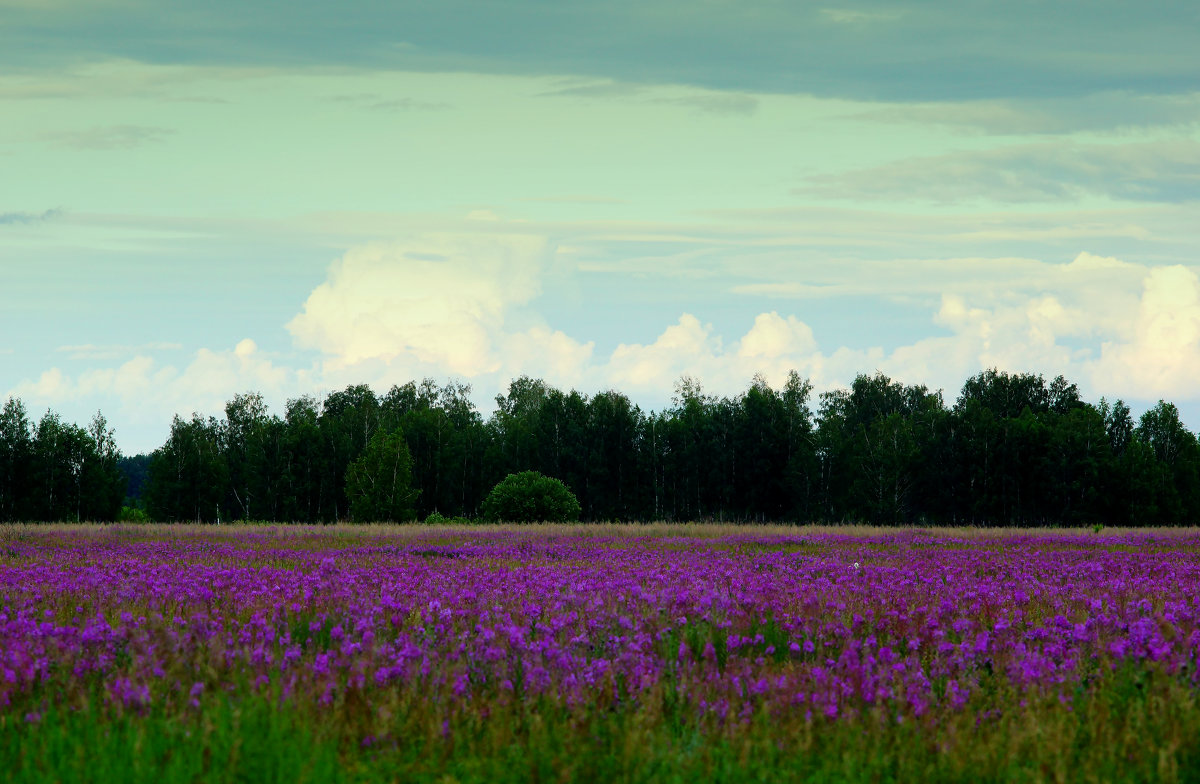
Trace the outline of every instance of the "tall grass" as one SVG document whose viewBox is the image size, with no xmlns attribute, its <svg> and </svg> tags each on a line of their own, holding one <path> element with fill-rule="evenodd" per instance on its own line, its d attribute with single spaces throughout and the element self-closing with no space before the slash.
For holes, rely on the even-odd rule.
<svg viewBox="0 0 1200 784">
<path fill-rule="evenodd" d="M 639 701 L 572 711 L 550 697 L 493 704 L 468 713 L 405 697 L 376 711 L 351 692 L 327 707 L 285 703 L 262 693 L 216 695 L 192 713 L 118 713 L 97 699 L 78 711 L 53 706 L 32 721 L 9 713 L 0 718 L 0 768 L 12 782 L 393 782 L 779 782 L 1189 782 L 1200 781 L 1200 706 L 1194 686 L 1150 669 L 1124 668 L 1091 691 L 1068 700 L 1037 698 L 1022 705 L 1002 690 L 972 703 L 973 710 L 939 716 L 935 722 L 899 722 L 880 711 L 837 719 L 759 716 L 721 724 L 697 719 L 692 707 L 660 690 Z"/>
</svg>

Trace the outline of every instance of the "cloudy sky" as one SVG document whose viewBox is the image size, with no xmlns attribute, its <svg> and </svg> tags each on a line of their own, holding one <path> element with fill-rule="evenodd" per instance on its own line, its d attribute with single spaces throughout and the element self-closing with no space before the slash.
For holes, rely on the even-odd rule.
<svg viewBox="0 0 1200 784">
<path fill-rule="evenodd" d="M 1160 398 L 1176 401 L 1193 429 L 1200 416 L 1200 5 L 1176 1 L 937 0 L 839 3 L 798 0 L 478 0 L 247 3 L 243 0 L 0 0 L 0 397 L 18 395 L 36 416 L 50 407 L 79 422 L 102 408 L 126 453 L 152 449 L 164 440 L 172 413 L 218 413 L 234 392 L 260 390 L 278 409 L 286 399 L 367 381 L 378 389 L 424 377 L 469 381 L 482 408 L 519 373 L 588 392 L 617 387 L 647 407 L 662 407 L 685 372 L 720 395 L 742 391 L 757 371 L 776 383 L 793 367 L 824 391 L 876 370 L 956 396 L 963 379 L 986 367 L 1067 375 L 1092 399 L 1123 397 L 1138 411 Z"/>
</svg>

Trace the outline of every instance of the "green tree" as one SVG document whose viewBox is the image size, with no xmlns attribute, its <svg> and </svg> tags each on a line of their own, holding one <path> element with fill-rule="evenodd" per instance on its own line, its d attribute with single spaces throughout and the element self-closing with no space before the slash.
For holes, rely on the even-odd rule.
<svg viewBox="0 0 1200 784">
<path fill-rule="evenodd" d="M 591 487 L 589 481 L 592 455 L 588 437 L 588 402 L 586 397 L 574 390 L 567 393 L 552 388 L 547 390 L 539 409 L 535 424 L 535 431 L 538 447 L 535 469 L 547 475 L 560 478 L 563 482 L 579 491 L 581 507 L 587 509 Z"/>
<path fill-rule="evenodd" d="M 322 518 L 322 493 L 331 489 L 322 479 L 323 460 L 321 435 L 317 403 L 313 397 L 305 396 L 288 400 L 281 436 L 282 461 L 280 466 L 278 519 L 294 521 L 314 521 Z"/>
<path fill-rule="evenodd" d="M 731 467 L 734 512 L 736 516 L 762 520 L 781 520 L 790 505 L 785 490 L 788 475 L 789 447 L 786 402 L 769 385 L 763 376 L 756 375 L 747 391 L 737 400 L 733 410 L 733 463 Z"/>
<path fill-rule="evenodd" d="M 31 515 L 33 519 L 51 521 L 84 519 L 83 512 L 84 497 L 83 488 L 84 468 L 93 450 L 87 433 L 76 425 L 64 422 L 57 413 L 48 410 L 37 425 L 33 445 Z"/>
<path fill-rule="evenodd" d="M 402 427 L 413 459 L 413 485 L 419 492 L 416 511 L 423 518 L 434 512 L 452 516 L 476 514 L 484 493 L 483 468 L 489 441 L 483 421 L 470 399 L 471 386 L 452 382 L 440 388 L 428 377 L 419 384 L 412 382 L 391 389 L 381 402 L 381 428 Z"/>
<path fill-rule="evenodd" d="M 525 376 L 511 380 L 507 394 L 496 396 L 497 409 L 489 423 L 492 433 L 493 449 L 488 461 L 492 476 L 501 476 L 514 471 L 534 470 L 540 466 L 539 453 L 542 449 L 539 443 L 539 418 L 549 390 L 545 382 Z"/>
<path fill-rule="evenodd" d="M 958 435 L 957 450 L 958 492 L 961 516 L 974 523 L 1007 525 L 1051 522 L 1047 518 L 1048 477 L 1053 474 L 1048 464 L 1055 416 L 1064 415 L 1079 403 L 1077 388 L 1059 376 L 1048 386 L 1043 376 L 988 369 L 970 378 L 964 384 L 953 411 Z"/>
<path fill-rule="evenodd" d="M 229 492 L 232 497 L 226 505 L 243 519 L 270 519 L 277 504 L 276 467 L 272 465 L 280 429 L 278 419 L 270 416 L 262 395 L 258 393 L 237 394 L 225 405 L 226 418 L 222 432 L 225 455 L 229 476 Z"/>
<path fill-rule="evenodd" d="M 152 519 L 167 521 L 219 522 L 222 514 L 221 505 L 229 475 L 222 447 L 221 424 L 214 418 L 204 419 L 194 413 L 189 421 L 175 415 L 167 442 L 152 455 L 146 489 L 147 509 Z"/>
<path fill-rule="evenodd" d="M 438 405 L 447 418 L 449 436 L 441 451 L 438 464 L 440 473 L 438 506 L 454 514 L 472 516 L 477 514 L 488 486 L 485 477 L 485 459 L 488 442 L 488 431 L 480 414 L 470 399 L 471 386 L 460 383 L 450 383 L 441 388 L 438 395 Z"/>
<path fill-rule="evenodd" d="M 816 510 L 816 497 L 820 471 L 816 450 L 813 419 L 810 407 L 810 398 L 813 388 L 812 383 L 792 369 L 780 397 L 782 402 L 787 450 L 787 458 L 784 483 L 784 491 L 788 501 L 783 516 L 795 520 L 809 520 Z"/>
<path fill-rule="evenodd" d="M 30 423 L 24 406 L 19 399 L 9 397 L 0 413 L 0 521 L 13 521 L 21 519 L 28 514 L 29 491 L 33 452 L 33 440 Z"/>
<path fill-rule="evenodd" d="M 30 519 L 45 520 L 113 520 L 119 512 L 125 491 L 125 480 L 117 465 L 120 457 L 113 434 L 102 414 L 97 413 L 87 430 L 63 421 L 58 414 L 48 410 L 35 428 L 31 427 L 20 400 L 9 399 L 0 415 L 0 520 Z"/>
<path fill-rule="evenodd" d="M 1135 428 L 1129 407 L 1120 399 L 1110 405 L 1106 399 L 1102 397 L 1098 409 L 1103 421 L 1107 437 L 1114 457 L 1120 457 L 1133 439 Z"/>
<path fill-rule="evenodd" d="M 126 482 L 126 492 L 125 505 L 144 509 L 144 495 L 146 483 L 148 479 L 149 465 L 152 459 L 151 454 L 138 454 L 130 456 L 121 456 L 117 462 L 118 468 Z"/>
<path fill-rule="evenodd" d="M 625 520 L 648 516 L 653 513 L 647 502 L 653 476 L 639 465 L 639 457 L 644 448 L 642 437 L 644 430 L 642 412 L 624 394 L 610 390 L 597 394 L 586 402 L 584 431 L 580 444 L 581 459 L 587 460 L 583 487 L 572 485 L 584 492 L 581 501 L 586 519 Z M 572 428 L 570 437 L 575 438 L 579 430 Z"/>
<path fill-rule="evenodd" d="M 412 489 L 412 461 L 403 431 L 398 428 L 389 432 L 377 431 L 362 454 L 348 466 L 346 477 L 346 491 L 349 503 L 349 517 L 356 522 L 380 521 L 403 522 L 416 518 L 413 505 L 418 493 Z"/>
<path fill-rule="evenodd" d="M 1105 484 L 1113 481 L 1116 469 L 1111 440 L 1105 426 L 1105 415 L 1095 406 L 1085 404 L 1071 408 L 1066 414 L 1053 414 L 1049 419 L 1050 430 L 1047 450 L 1042 461 L 1047 492 L 1043 499 L 1046 521 L 1072 525 L 1093 524 L 1097 522 L 1113 522 L 1112 510 L 1106 504 Z"/>
<path fill-rule="evenodd" d="M 1184 524 L 1200 513 L 1200 449 L 1195 436 L 1182 424 L 1176 405 L 1161 400 L 1141 416 L 1136 433 L 1139 439 L 1149 446 L 1155 458 L 1151 481 L 1157 497 L 1157 522 L 1172 525 Z"/>
<path fill-rule="evenodd" d="M 127 481 L 119 465 L 120 453 L 116 446 L 114 430 L 109 427 L 103 415 L 98 410 L 87 429 L 89 443 L 85 445 L 83 462 L 81 470 L 81 498 L 80 511 L 82 519 L 100 521 L 114 521 L 119 514 L 126 494 Z"/>
<path fill-rule="evenodd" d="M 348 497 L 344 481 L 350 464 L 360 455 L 379 428 L 380 420 L 380 406 L 377 396 L 367 384 L 348 386 L 345 390 L 331 393 L 326 397 L 319 422 L 322 438 L 322 453 L 324 465 L 322 473 L 322 518 L 334 520 L 340 519 L 348 514 Z"/>
<path fill-rule="evenodd" d="M 668 486 L 664 494 L 671 499 L 667 505 L 670 511 L 669 516 L 675 519 L 699 519 L 711 515 L 712 507 L 708 502 L 712 491 L 711 482 L 716 454 L 714 418 L 713 413 L 718 400 L 705 394 L 700 380 L 685 375 L 676 382 L 673 406 L 666 419 L 666 461 L 664 477 Z"/>
<path fill-rule="evenodd" d="M 522 522 L 562 522 L 578 520 L 581 510 L 578 500 L 568 487 L 559 480 L 534 471 L 522 471 L 508 476 L 494 487 L 483 503 L 483 514 L 486 519 L 493 521 Z"/>
<path fill-rule="evenodd" d="M 849 389 L 822 394 L 818 434 L 825 499 L 825 515 L 833 520 L 852 519 L 888 523 L 908 522 L 921 517 L 924 510 L 918 505 L 923 489 L 928 487 L 922 467 L 927 458 L 937 454 L 933 448 L 944 408 L 940 393 L 931 393 L 923 386 L 906 386 L 879 373 L 873 376 L 859 375 Z"/>
</svg>

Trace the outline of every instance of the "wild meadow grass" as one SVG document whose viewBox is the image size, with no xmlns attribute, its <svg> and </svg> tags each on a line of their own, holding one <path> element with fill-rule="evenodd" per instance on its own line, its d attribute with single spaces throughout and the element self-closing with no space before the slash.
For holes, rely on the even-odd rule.
<svg viewBox="0 0 1200 784">
<path fill-rule="evenodd" d="M 1200 781 L 1200 533 L 1187 530 L 1085 532 L 849 529 L 661 525 L 490 527 L 0 527 L 0 770 L 12 781 L 1117 781 Z"/>
</svg>

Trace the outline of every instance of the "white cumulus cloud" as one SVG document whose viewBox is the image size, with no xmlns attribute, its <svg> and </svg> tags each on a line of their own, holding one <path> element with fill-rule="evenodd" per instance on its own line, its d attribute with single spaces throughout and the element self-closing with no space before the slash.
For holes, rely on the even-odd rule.
<svg viewBox="0 0 1200 784">
<path fill-rule="evenodd" d="M 1200 279 L 1194 270 L 1179 265 L 1152 269 L 1145 278 L 1141 298 L 1131 321 L 1132 327 L 1127 340 L 1104 341 L 1099 359 L 1091 367 L 1095 385 L 1132 397 L 1148 399 L 1157 398 L 1194 398 L 1200 390 Z"/>
<path fill-rule="evenodd" d="M 469 377 L 499 371 L 504 363 L 500 351 L 506 324 L 513 309 L 530 301 L 540 292 L 540 270 L 545 252 L 545 240 L 535 236 L 482 234 L 422 237 L 402 244 L 378 244 L 352 249 L 332 265 L 328 279 L 311 293 L 301 311 L 287 326 L 299 347 L 318 350 L 333 370 L 376 360 L 413 370 L 434 369 Z"/>
<path fill-rule="evenodd" d="M 800 313 L 760 312 L 742 335 L 721 335 L 694 313 L 684 313 L 649 342 L 626 342 L 602 356 L 588 338 L 538 323 L 532 307 L 552 254 L 542 237 L 481 233 L 359 248 L 345 253 L 288 327 L 301 347 L 321 351 L 323 381 L 368 380 L 380 386 L 427 375 L 464 377 L 489 394 L 502 389 L 509 379 L 526 373 L 561 387 L 616 388 L 660 399 L 683 374 L 698 378 L 712 393 L 737 394 L 760 372 L 773 384 L 782 384 L 791 369 L 809 377 L 818 391 L 845 385 L 857 374 L 881 371 L 901 381 L 943 389 L 952 401 L 965 378 L 988 367 L 1066 376 L 1084 385 L 1085 392 L 1141 399 L 1194 396 L 1200 379 L 1200 285 L 1194 272 L 1184 267 L 1156 268 L 1083 251 L 1067 263 L 1024 261 L 1009 287 L 985 261 L 952 264 L 962 279 L 950 281 L 930 319 L 947 334 L 929 336 L 886 350 L 882 347 L 820 346 Z M 983 276 L 973 286 L 967 277 L 977 270 Z"/>
<path fill-rule="evenodd" d="M 339 258 L 287 326 L 297 346 L 317 354 L 308 366 L 282 364 L 247 337 L 229 349 L 196 351 L 185 365 L 165 364 L 144 351 L 121 363 L 70 374 L 55 366 L 10 390 L 37 410 L 42 406 L 111 409 L 127 423 L 152 423 L 165 430 L 173 413 L 219 414 L 237 392 L 260 391 L 277 410 L 288 396 L 323 393 L 350 383 L 369 383 L 377 389 L 423 377 L 456 377 L 472 384 L 481 409 L 517 375 L 531 375 L 563 389 L 619 389 L 649 406 L 663 405 L 680 376 L 693 376 L 712 394 L 737 395 L 759 374 L 780 387 L 792 369 L 811 380 L 817 393 L 849 384 L 857 374 L 881 371 L 902 382 L 943 389 L 951 403 L 965 378 L 986 368 L 1067 376 L 1092 400 L 1102 395 L 1151 402 L 1160 397 L 1181 402 L 1200 398 L 1200 275 L 1186 266 L 1154 267 L 1084 252 L 1065 263 L 1026 261 L 1008 286 L 1000 285 L 997 271 L 984 263 L 950 265 L 957 273 L 928 312 L 930 328 L 942 331 L 889 347 L 819 344 L 804 316 L 805 300 L 796 301 L 796 312 L 762 311 L 742 331 L 723 336 L 696 314 L 685 312 L 645 342 L 624 342 L 604 354 L 596 350 L 595 335 L 576 334 L 571 324 L 547 325 L 536 312 L 544 276 L 557 261 L 545 237 L 482 232 L 355 247 Z"/>
<path fill-rule="evenodd" d="M 156 441 L 133 443 L 125 446 L 136 451 L 153 449 L 165 437 L 173 414 L 187 416 L 194 412 L 220 416 L 226 402 L 238 393 L 250 390 L 261 392 L 272 404 L 279 406 L 290 396 L 309 391 L 314 379 L 310 371 L 289 368 L 262 354 L 253 340 L 244 338 L 231 350 L 199 349 L 184 367 L 160 363 L 148 355 L 138 355 L 114 367 L 89 368 L 71 376 L 56 367 L 46 370 L 37 377 L 20 383 L 7 393 L 23 400 L 32 412 L 51 407 L 79 419 L 100 406 L 112 422 L 119 422 L 141 433 L 154 428 Z"/>
</svg>

